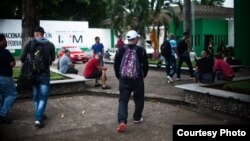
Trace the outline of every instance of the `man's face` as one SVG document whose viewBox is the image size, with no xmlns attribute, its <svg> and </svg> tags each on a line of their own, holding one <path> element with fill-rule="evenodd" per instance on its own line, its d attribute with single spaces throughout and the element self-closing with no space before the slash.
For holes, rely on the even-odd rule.
<svg viewBox="0 0 250 141">
<path fill-rule="evenodd" d="M 94 41 L 96 41 L 96 43 L 100 43 L 100 38 L 98 38 Z"/>
<path fill-rule="evenodd" d="M 70 52 L 66 52 L 66 55 L 69 56 L 70 56 Z"/>
<path fill-rule="evenodd" d="M 129 41 L 131 44 L 136 45 L 137 44 L 139 39 L 138 38 L 138 37 L 135 38 Z"/>
</svg>

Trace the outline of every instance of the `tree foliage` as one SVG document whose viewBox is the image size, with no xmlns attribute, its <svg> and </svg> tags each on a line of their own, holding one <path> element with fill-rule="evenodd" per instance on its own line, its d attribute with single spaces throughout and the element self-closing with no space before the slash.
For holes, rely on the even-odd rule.
<svg viewBox="0 0 250 141">
<path fill-rule="evenodd" d="M 92 27 L 99 27 L 102 20 L 103 20 L 108 17 L 108 13 L 106 8 L 108 7 L 110 0 L 100 0 L 96 1 L 86 0 L 35 0 L 39 2 L 39 15 L 39 19 L 46 20 L 68 20 L 89 21 L 89 25 Z M 5 19 L 21 19 L 22 15 L 22 0 L 1 0 L 0 11 L 0 18 Z"/>
<path fill-rule="evenodd" d="M 148 7 L 149 5 L 149 1 L 141 0 L 119 0 L 114 1 L 110 15 L 111 15 L 112 27 L 114 30 L 116 34 L 121 34 L 127 31 L 132 29 L 138 31 L 144 38 L 145 36 L 145 28 L 149 22 L 149 11 Z"/>
</svg>

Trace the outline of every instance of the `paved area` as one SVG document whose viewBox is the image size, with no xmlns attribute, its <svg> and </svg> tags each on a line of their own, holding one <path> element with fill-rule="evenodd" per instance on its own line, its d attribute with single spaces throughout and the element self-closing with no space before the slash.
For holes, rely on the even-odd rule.
<svg viewBox="0 0 250 141">
<path fill-rule="evenodd" d="M 1 141 L 13 140 L 18 141 L 78 141 L 82 140 L 91 141 L 115 141 L 119 140 L 140 141 L 172 141 L 172 126 L 175 124 L 245 124 L 247 121 L 211 111 L 207 111 L 205 112 L 192 107 L 187 107 L 180 105 L 167 104 L 154 101 L 149 101 L 145 103 L 145 108 L 143 114 L 145 122 L 141 124 L 133 124 L 132 115 L 134 108 L 134 103 L 130 100 L 129 107 L 129 119 L 126 133 L 122 134 L 116 132 L 117 123 L 116 112 L 117 114 L 118 99 L 116 98 L 93 96 L 86 96 L 79 94 L 79 95 L 60 97 L 51 97 L 48 102 L 46 114 L 49 118 L 45 121 L 46 125 L 43 129 L 36 129 L 33 125 L 33 111 L 31 99 L 19 100 L 13 106 L 11 117 L 15 119 L 13 124 L 9 125 L 4 124 L 0 124 L 0 135 Z"/>
<path fill-rule="evenodd" d="M 182 76 L 182 81 L 179 81 L 172 84 L 167 84 L 165 76 L 165 71 L 162 69 L 155 69 L 151 68 L 145 81 L 146 96 L 170 100 L 169 104 L 160 102 L 156 99 L 148 99 L 145 104 L 145 108 L 143 114 L 145 121 L 143 124 L 138 125 L 134 125 L 132 121 L 132 114 L 135 106 L 131 100 L 129 104 L 129 121 L 126 133 L 120 134 L 116 132 L 117 122 L 116 113 L 117 115 L 118 97 L 89 96 L 93 92 L 97 92 L 101 95 L 114 94 L 117 96 L 118 92 L 118 81 L 115 77 L 112 64 L 107 64 L 108 70 L 108 84 L 113 88 L 110 90 L 103 90 L 100 88 L 94 88 L 94 81 L 86 81 L 87 89 L 86 93 L 76 94 L 61 96 L 54 96 L 49 99 L 46 112 L 48 116 L 48 120 L 46 120 L 46 127 L 42 129 L 36 129 L 33 125 L 33 108 L 31 100 L 32 99 L 18 100 L 14 105 L 10 116 L 14 119 L 14 123 L 10 125 L 0 124 L 0 137 L 1 141 L 9 140 L 28 141 L 45 141 L 43 140 L 52 141 L 74 141 L 84 140 L 103 141 L 129 140 L 154 141 L 152 140 L 163 141 L 172 141 L 172 126 L 175 124 L 245 124 L 250 122 L 248 121 L 213 111 L 178 104 L 174 104 L 170 101 L 182 101 L 183 97 L 183 91 L 174 87 L 175 85 L 182 84 L 191 83 L 189 76 L 184 74 Z M 76 64 L 76 68 L 79 70 L 79 74 L 81 74 L 85 64 Z M 249 71 L 243 71 L 235 76 L 240 76 L 249 75 Z"/>
<path fill-rule="evenodd" d="M 173 76 L 174 83 L 169 84 L 166 80 L 166 75 L 165 68 L 159 68 L 161 69 L 153 68 L 151 67 L 149 70 L 148 75 L 144 81 L 145 83 L 145 94 L 147 97 L 151 97 L 158 98 L 175 102 L 183 101 L 183 90 L 181 89 L 175 88 L 176 85 L 184 84 L 193 83 L 193 80 L 190 79 L 190 77 L 187 72 L 181 75 L 181 81 L 175 81 L 176 77 L 176 75 Z M 107 73 L 108 79 L 107 84 L 111 86 L 113 88 L 110 90 L 105 90 L 105 91 L 100 88 L 96 88 L 92 86 L 94 86 L 94 81 L 95 80 L 86 82 L 87 88 L 88 91 L 101 93 L 114 94 L 119 94 L 118 87 L 119 89 L 119 83 L 115 76 L 113 66 L 113 64 L 104 64 L 106 65 L 108 69 Z M 237 72 L 236 73 L 236 77 L 239 77 L 250 76 L 250 68 L 242 68 Z M 79 71 L 79 75 L 82 75 L 82 72 L 84 68 L 84 64 L 77 64 L 76 67 Z"/>
</svg>

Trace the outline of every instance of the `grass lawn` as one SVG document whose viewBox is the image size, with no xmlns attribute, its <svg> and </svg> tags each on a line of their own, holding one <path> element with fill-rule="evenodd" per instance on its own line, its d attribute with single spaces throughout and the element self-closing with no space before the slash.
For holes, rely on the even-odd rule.
<svg viewBox="0 0 250 141">
<path fill-rule="evenodd" d="M 240 81 L 236 82 L 228 83 L 223 86 L 223 89 L 230 91 L 238 92 L 241 93 L 250 94 L 250 80 L 246 80 L 244 81 Z"/>
<path fill-rule="evenodd" d="M 56 73 L 50 72 L 50 76 L 51 80 L 60 80 L 65 79 L 65 77 Z M 16 67 L 14 68 L 13 69 L 13 79 L 16 80 L 18 79 L 20 72 L 21 67 L 20 69 L 20 67 Z"/>
</svg>

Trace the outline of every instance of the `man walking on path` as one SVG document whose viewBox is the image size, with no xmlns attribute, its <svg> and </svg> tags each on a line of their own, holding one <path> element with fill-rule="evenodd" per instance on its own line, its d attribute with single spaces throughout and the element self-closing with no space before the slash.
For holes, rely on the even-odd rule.
<svg viewBox="0 0 250 141">
<path fill-rule="evenodd" d="M 15 65 L 16 63 L 14 58 L 10 52 L 10 51 L 6 49 L 7 44 L 5 36 L 2 34 L 0 34 L 0 77 L 0 122 L 3 123 L 12 123 L 12 121 L 8 116 L 10 110 L 16 98 L 17 94 L 15 86 L 15 84 L 12 77 L 13 73 L 13 69 L 12 69 Z"/>
<path fill-rule="evenodd" d="M 118 116 L 118 121 L 119 125 L 117 129 L 118 132 L 123 132 L 125 131 L 125 127 L 127 123 L 128 111 L 128 104 L 131 94 L 132 91 L 135 104 L 135 111 L 133 115 L 134 121 L 134 123 L 139 123 L 143 121 L 142 114 L 142 113 L 144 106 L 144 79 L 147 75 L 148 71 L 148 60 L 146 52 L 146 50 L 136 45 L 140 36 L 136 31 L 132 30 L 128 32 L 126 36 L 128 40 L 128 44 L 120 48 L 116 54 L 114 64 L 114 68 L 116 77 L 119 79 L 119 87 L 120 95 L 119 99 Z"/>
<path fill-rule="evenodd" d="M 175 40 L 174 41 L 174 36 L 171 32 L 169 35 L 169 42 L 171 46 L 171 55 L 165 58 L 167 75 L 167 79 L 169 83 L 172 83 L 173 82 L 172 78 L 174 75 L 176 71 L 176 59 L 175 57 L 177 48 L 177 44 Z"/>
<path fill-rule="evenodd" d="M 44 37 L 45 30 L 41 27 L 39 27 L 35 29 L 34 34 L 34 39 L 28 42 L 25 46 L 23 51 L 21 55 L 21 61 L 24 62 L 27 58 L 28 60 L 28 56 L 31 56 L 31 61 L 35 62 L 32 58 L 36 55 L 37 51 L 36 49 L 40 48 L 41 55 L 43 54 L 42 60 L 40 64 L 41 66 L 38 68 L 45 68 L 43 69 L 38 71 L 34 71 L 33 74 L 33 84 L 32 88 L 33 102 L 35 114 L 35 123 L 34 123 L 36 127 L 40 128 L 44 127 L 44 123 L 43 120 L 46 119 L 46 115 L 44 115 L 50 88 L 50 66 L 55 59 L 55 45 L 45 38 Z M 36 52 L 33 51 L 36 50 Z"/>
<path fill-rule="evenodd" d="M 178 42 L 177 49 L 177 54 L 179 61 L 178 60 L 177 76 L 177 80 L 180 80 L 181 76 L 180 78 L 180 73 L 183 61 L 186 62 L 187 65 L 189 69 L 190 75 L 190 76 L 193 80 L 193 73 L 194 73 L 192 65 L 190 58 L 189 51 L 189 47 L 190 43 L 189 38 L 189 33 L 185 32 L 184 32 L 183 36 L 184 35 L 183 39 L 182 39 Z"/>
</svg>

